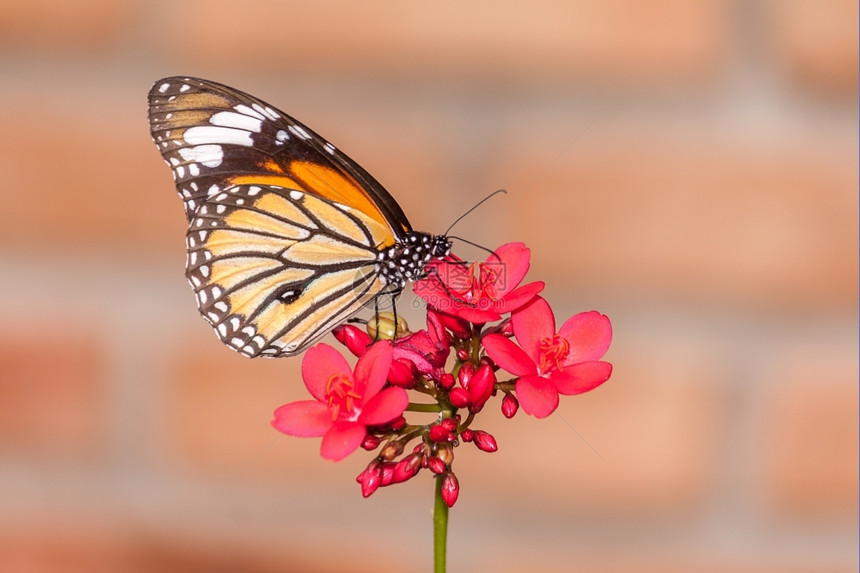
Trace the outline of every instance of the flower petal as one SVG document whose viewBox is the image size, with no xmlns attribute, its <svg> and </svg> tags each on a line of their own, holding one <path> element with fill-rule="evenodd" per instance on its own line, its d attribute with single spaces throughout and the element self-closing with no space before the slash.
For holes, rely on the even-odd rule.
<svg viewBox="0 0 860 573">
<path fill-rule="evenodd" d="M 366 435 L 366 430 L 364 426 L 354 422 L 342 421 L 334 424 L 330 429 L 323 437 L 321 444 L 320 451 L 322 457 L 334 461 L 339 461 L 345 458 L 359 447 Z"/>
<path fill-rule="evenodd" d="M 289 403 L 276 409 L 271 424 L 275 429 L 287 435 L 299 437 L 316 437 L 323 436 L 333 425 L 330 412 L 324 403 L 313 400 L 306 400 Z"/>
<path fill-rule="evenodd" d="M 311 395 L 318 400 L 323 401 L 327 400 L 325 394 L 328 383 L 332 376 L 341 375 L 353 380 L 352 370 L 344 357 L 334 348 L 326 344 L 321 343 L 307 350 L 302 360 L 302 378 Z"/>
<path fill-rule="evenodd" d="M 402 415 L 409 402 L 408 394 L 403 388 L 397 387 L 389 387 L 384 389 L 373 397 L 363 408 L 361 413 L 358 418 L 358 422 L 366 426 L 382 425 L 387 423 Z"/>
<path fill-rule="evenodd" d="M 555 385 L 560 394 L 569 395 L 580 394 L 592 390 L 607 380 L 611 375 L 612 367 L 610 363 L 602 361 L 589 361 L 567 366 L 560 372 L 556 371 L 551 373 L 549 378 Z"/>
<path fill-rule="evenodd" d="M 597 360 L 601 358 L 609 348 L 612 337 L 611 324 L 608 317 L 596 311 L 590 311 L 577 314 L 565 321 L 558 334 L 570 342 L 570 353 L 563 363 L 564 366 L 582 362 Z"/>
<path fill-rule="evenodd" d="M 365 403 L 379 392 L 385 384 L 392 360 L 392 344 L 385 339 L 370 346 L 367 350 L 359 359 L 355 368 L 355 391 L 362 396 L 361 402 Z"/>
<path fill-rule="evenodd" d="M 530 265 L 530 249 L 523 243 L 515 242 L 502 245 L 494 251 L 495 255 L 490 255 L 484 264 L 493 267 L 501 265 L 503 274 L 502 280 L 495 281 L 496 296 L 500 297 L 517 287 L 526 275 Z"/>
<path fill-rule="evenodd" d="M 482 298 L 475 302 L 488 308 L 480 308 L 467 306 L 461 302 L 455 304 L 451 312 L 460 318 L 474 324 L 484 324 L 498 320 L 502 317 L 495 309 L 496 307 L 500 308 L 504 308 L 502 299 L 493 300 L 486 298 Z"/>
<path fill-rule="evenodd" d="M 506 313 L 515 311 L 529 302 L 539 293 L 544 289 L 545 283 L 542 281 L 537 281 L 527 284 L 508 293 L 503 299 L 504 303 L 502 312 Z"/>
<path fill-rule="evenodd" d="M 524 376 L 519 379 L 516 384 L 516 390 L 517 398 L 523 410 L 527 413 L 533 415 L 538 418 L 543 418 L 554 412 L 558 405 L 559 401 L 559 394 L 552 382 L 542 377 L 536 376 Z"/>
<path fill-rule="evenodd" d="M 551 337 L 556 333 L 554 315 L 548 303 L 543 298 L 536 296 L 531 302 L 512 314 L 512 327 L 515 335 L 522 348 L 531 358 L 533 362 L 538 363 L 540 359 L 540 353 L 539 346 L 542 339 Z"/>
<path fill-rule="evenodd" d="M 506 337 L 498 334 L 487 334 L 482 339 L 482 343 L 487 353 L 498 366 L 517 376 L 533 375 L 537 373 L 537 367 L 534 361 L 519 347 Z"/>
</svg>

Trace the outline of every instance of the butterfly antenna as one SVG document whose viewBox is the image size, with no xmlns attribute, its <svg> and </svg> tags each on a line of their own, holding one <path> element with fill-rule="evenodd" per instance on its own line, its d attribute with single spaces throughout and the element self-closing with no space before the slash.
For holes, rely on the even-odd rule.
<svg viewBox="0 0 860 573">
<path fill-rule="evenodd" d="M 459 217 L 451 224 L 444 234 L 444 236 L 448 236 L 448 234 L 454 226 L 458 223 L 464 218 L 487 201 L 493 197 L 501 193 L 506 195 L 507 191 L 504 189 L 500 189 L 491 193 L 480 201 Z"/>
<path fill-rule="evenodd" d="M 493 256 L 498 260 L 501 261 L 500 257 L 498 256 L 496 252 L 485 247 L 481 245 L 462 238 L 455 236 L 448 236 L 449 239 L 454 239 L 465 243 L 475 247 L 484 251 Z"/>
</svg>

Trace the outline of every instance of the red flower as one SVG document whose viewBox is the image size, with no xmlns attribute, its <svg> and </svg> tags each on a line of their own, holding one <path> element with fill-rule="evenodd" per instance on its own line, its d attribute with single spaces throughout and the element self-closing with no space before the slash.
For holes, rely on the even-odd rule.
<svg viewBox="0 0 860 573">
<path fill-rule="evenodd" d="M 501 334 L 488 334 L 481 340 L 487 353 L 497 365 L 519 377 L 516 383 L 517 398 L 524 411 L 539 418 L 546 417 L 556 409 L 560 394 L 573 395 L 591 390 L 607 380 L 611 374 L 612 364 L 600 360 L 610 345 L 612 335 L 610 319 L 596 311 L 580 313 L 567 320 L 557 333 L 555 329 L 555 319 L 549 304 L 543 299 L 538 297 L 512 315 L 512 328 L 520 347 Z"/>
<path fill-rule="evenodd" d="M 524 305 L 543 289 L 545 283 L 538 281 L 516 288 L 525 276 L 529 267 L 530 251 L 523 243 L 509 243 L 501 246 L 482 263 L 464 264 L 461 259 L 451 255 L 447 260 L 432 260 L 426 267 L 426 278 L 413 284 L 413 291 L 426 301 L 428 305 L 442 312 L 473 323 L 480 324 L 499 320 L 503 314 L 512 312 Z"/>
<path fill-rule="evenodd" d="M 392 346 L 388 341 L 372 344 L 359 359 L 353 372 L 342 355 L 333 348 L 325 344 L 314 346 L 305 353 L 302 364 L 303 381 L 315 400 L 298 401 L 282 406 L 275 411 L 272 426 L 284 434 L 300 437 L 322 437 L 321 456 L 334 461 L 342 460 L 361 445 L 367 433 L 366 427 L 385 424 L 401 416 L 408 404 L 408 397 L 404 388 L 394 387 L 383 388 L 392 362 Z"/>
</svg>

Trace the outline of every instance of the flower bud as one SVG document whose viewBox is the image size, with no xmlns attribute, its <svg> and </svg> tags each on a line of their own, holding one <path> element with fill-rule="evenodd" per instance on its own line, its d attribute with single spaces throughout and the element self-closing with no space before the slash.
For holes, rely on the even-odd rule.
<svg viewBox="0 0 860 573">
<path fill-rule="evenodd" d="M 459 493 L 459 484 L 457 479 L 453 472 L 448 471 L 439 479 L 442 479 L 441 490 L 441 495 L 446 505 L 450 508 L 456 503 Z"/>
<path fill-rule="evenodd" d="M 380 485 L 381 484 L 382 474 L 381 463 L 377 460 L 373 460 L 367 467 L 356 479 L 361 485 L 362 496 L 366 498 L 373 494 Z"/>
<path fill-rule="evenodd" d="M 464 362 L 460 367 L 458 373 L 458 381 L 462 387 L 468 389 L 471 378 L 474 372 L 474 365 L 470 362 Z"/>
<path fill-rule="evenodd" d="M 497 326 L 497 332 L 502 335 L 508 337 L 513 337 L 513 327 L 512 322 L 510 318 L 507 318 Z"/>
<path fill-rule="evenodd" d="M 493 370 L 488 364 L 482 364 L 472 377 L 470 381 L 468 389 L 471 404 L 470 411 L 475 412 L 480 410 L 492 394 L 496 382 Z"/>
<path fill-rule="evenodd" d="M 397 316 L 395 321 L 395 314 L 388 312 L 381 312 L 367 322 L 367 332 L 373 340 L 392 340 L 406 336 L 409 332 L 408 326 L 405 320 L 401 316 Z"/>
<path fill-rule="evenodd" d="M 504 397 L 501 404 L 501 410 L 504 416 L 509 419 L 513 417 L 517 413 L 519 406 L 518 402 L 515 396 L 510 393 L 505 393 Z"/>
<path fill-rule="evenodd" d="M 449 431 L 452 432 L 456 431 L 457 427 L 460 422 L 460 416 L 454 416 L 452 417 L 443 419 L 440 424 Z"/>
<path fill-rule="evenodd" d="M 452 445 L 448 443 L 443 444 L 438 444 L 435 454 L 436 459 L 440 459 L 446 466 L 450 466 L 454 460 L 454 454 Z"/>
<path fill-rule="evenodd" d="M 438 475 L 443 473 L 445 470 L 445 463 L 439 458 L 434 456 L 426 459 L 427 467 L 434 473 Z"/>
<path fill-rule="evenodd" d="M 480 430 L 476 430 L 474 433 L 474 443 L 482 451 L 490 453 L 497 451 L 498 447 L 495 438 L 487 432 Z"/>
<path fill-rule="evenodd" d="M 454 437 L 452 432 L 440 423 L 441 424 L 436 424 L 430 427 L 428 435 L 431 441 L 439 443 L 451 441 Z"/>
<path fill-rule="evenodd" d="M 383 459 L 388 461 L 392 460 L 398 456 L 404 451 L 404 445 L 401 441 L 397 440 L 388 443 L 380 452 L 379 457 Z"/>
<path fill-rule="evenodd" d="M 456 354 L 457 355 L 457 359 L 461 361 L 461 362 L 465 362 L 469 361 L 470 357 L 469 352 L 465 349 L 459 349 Z"/>
<path fill-rule="evenodd" d="M 394 482 L 394 472 L 396 464 L 392 462 L 384 462 L 381 466 L 381 472 L 380 487 L 387 486 Z"/>
<path fill-rule="evenodd" d="M 377 448 L 381 442 L 381 438 L 370 434 L 367 434 L 365 438 L 361 445 L 362 448 L 368 451 L 371 451 Z"/>
<path fill-rule="evenodd" d="M 388 375 L 388 381 L 393 385 L 402 387 L 408 389 L 414 387 L 416 382 L 412 362 L 402 359 L 394 359 L 391 364 Z"/>
<path fill-rule="evenodd" d="M 401 415 L 387 424 L 387 427 L 391 428 L 395 432 L 400 430 L 406 426 L 406 422 L 405 417 Z"/>
<path fill-rule="evenodd" d="M 474 436 L 474 431 L 470 429 L 464 429 L 460 434 L 460 438 L 465 442 L 470 442 L 473 440 Z"/>
<path fill-rule="evenodd" d="M 468 407 L 471 403 L 469 392 L 463 388 L 458 387 L 452 389 L 449 394 L 450 404 L 456 408 L 463 408 Z"/>
<path fill-rule="evenodd" d="M 438 384 L 441 388 L 445 390 L 449 390 L 455 386 L 455 380 L 452 374 L 446 372 L 442 374 L 439 378 Z"/>
<path fill-rule="evenodd" d="M 422 456 L 413 453 L 405 457 L 396 464 L 394 469 L 393 478 L 394 483 L 398 483 L 409 480 L 416 475 L 422 466 Z"/>
<path fill-rule="evenodd" d="M 346 347 L 350 352 L 356 356 L 360 356 L 372 342 L 372 338 L 364 331 L 350 324 L 344 324 L 336 327 L 333 331 L 335 338 Z"/>
</svg>

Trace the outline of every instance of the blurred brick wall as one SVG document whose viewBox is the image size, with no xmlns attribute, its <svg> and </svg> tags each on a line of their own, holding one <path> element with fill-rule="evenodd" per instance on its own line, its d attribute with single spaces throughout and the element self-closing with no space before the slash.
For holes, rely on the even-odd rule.
<svg viewBox="0 0 860 573">
<path fill-rule="evenodd" d="M 463 449 L 456 462 L 463 489 L 451 521 L 450 571 L 743 572 L 839 573 L 857 570 L 858 228 L 857 2 L 847 1 L 596 0 L 516 3 L 293 2 L 30 0 L 0 7 L 0 271 L 0 572 L 224 571 L 429 571 L 431 480 L 427 475 L 362 501 L 353 478 L 369 460 L 364 454 L 334 466 L 317 458 L 318 442 L 281 438 L 267 425 L 274 407 L 303 396 L 297 360 L 249 361 L 221 347 L 197 313 L 183 274 L 183 216 L 169 176 L 147 135 L 145 96 L 153 80 L 177 73 L 204 76 L 250 91 L 295 115 L 351 154 L 391 190 L 419 229 L 438 232 L 486 194 L 502 186 L 511 192 L 465 220 L 456 234 L 489 245 L 523 239 L 534 249 L 531 277 L 548 281 L 546 296 L 563 315 L 597 307 L 614 320 L 613 379 L 594 393 L 564 401 L 557 416 L 544 421 L 487 414 L 501 451 L 492 457 Z"/>
</svg>

